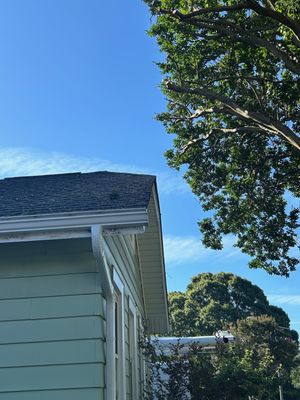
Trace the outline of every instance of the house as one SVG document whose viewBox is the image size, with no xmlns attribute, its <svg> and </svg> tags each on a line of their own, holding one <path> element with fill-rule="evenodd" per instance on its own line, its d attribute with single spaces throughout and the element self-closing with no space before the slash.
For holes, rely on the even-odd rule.
<svg viewBox="0 0 300 400">
<path fill-rule="evenodd" d="M 145 324 L 148 333 L 165 333 L 168 329 L 168 314 L 159 204 L 155 176 L 105 172 L 95 172 L 9 178 L 0 181 L 0 400 L 134 400 L 143 398 L 144 359 L 137 341 Z"/>
</svg>

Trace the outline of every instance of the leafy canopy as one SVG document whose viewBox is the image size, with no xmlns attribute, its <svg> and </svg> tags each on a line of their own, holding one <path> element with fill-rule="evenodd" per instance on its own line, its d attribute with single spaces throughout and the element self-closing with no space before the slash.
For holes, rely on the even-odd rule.
<svg viewBox="0 0 300 400">
<path fill-rule="evenodd" d="M 248 400 L 250 395 L 252 399 L 269 400 L 278 398 L 278 385 L 282 384 L 285 399 L 293 400 L 300 399 L 300 392 L 298 384 L 299 361 L 297 357 L 299 341 L 297 332 L 290 330 L 290 321 L 288 316 L 281 308 L 270 305 L 264 293 L 260 288 L 249 281 L 231 273 L 202 273 L 193 277 L 185 292 L 170 292 L 169 297 L 171 328 L 171 335 L 179 336 L 188 336 L 211 335 L 220 329 L 229 329 L 236 338 L 235 345 L 227 347 L 219 346 L 213 354 L 208 354 L 192 347 L 188 357 L 189 368 L 185 373 L 186 378 L 177 385 L 187 385 L 194 400 L 226 399 Z M 172 373 L 175 364 L 171 361 L 168 365 L 168 373 Z M 174 373 L 179 372 L 179 359 L 174 352 L 177 365 Z M 184 375 L 183 367 L 180 373 Z M 173 394 L 170 398 L 176 398 Z"/>
<path fill-rule="evenodd" d="M 281 308 L 270 305 L 265 295 L 261 289 L 249 281 L 231 273 L 220 273 L 216 274 L 208 273 L 203 273 L 193 277 L 185 293 L 181 292 L 171 292 L 169 295 L 170 317 L 171 323 L 171 334 L 177 336 L 188 336 L 211 335 L 221 329 L 226 329 L 233 324 L 248 317 L 267 315 L 274 318 L 279 325 L 285 328 L 289 328 L 289 317 Z M 287 329 L 286 330 L 291 336 L 294 334 Z"/>
<path fill-rule="evenodd" d="M 210 215 L 199 223 L 205 245 L 214 249 L 222 249 L 222 235 L 233 234 L 237 237 L 236 245 L 252 257 L 250 267 L 263 268 L 270 273 L 288 276 L 290 271 L 295 270 L 300 258 L 295 249 L 297 245 L 297 230 L 299 226 L 300 164 L 300 0 L 145 0 L 153 16 L 150 34 L 156 38 L 166 60 L 158 64 L 164 77 L 162 88 L 168 102 L 168 110 L 158 116 L 170 134 L 175 134 L 174 148 L 166 153 L 169 166 L 179 169 L 183 164 L 186 168 L 185 178 L 200 201 L 204 210 Z M 293 198 L 288 205 L 287 198 Z"/>
</svg>

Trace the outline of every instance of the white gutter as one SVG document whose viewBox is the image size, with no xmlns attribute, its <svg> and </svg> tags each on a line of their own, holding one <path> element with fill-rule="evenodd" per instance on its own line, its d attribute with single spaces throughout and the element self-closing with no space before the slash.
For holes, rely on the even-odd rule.
<svg viewBox="0 0 300 400">
<path fill-rule="evenodd" d="M 140 208 L 138 209 L 129 209 L 102 211 L 67 213 L 44 214 L 31 216 L 19 216 L 0 218 L 0 233 L 43 231 L 54 229 L 76 229 L 89 227 L 94 224 L 109 227 L 115 227 L 141 225 L 148 225 L 148 216 L 146 208 Z"/>
<path fill-rule="evenodd" d="M 99 274 L 102 288 L 104 292 L 104 296 L 106 300 L 106 400 L 115 400 L 116 380 L 114 362 L 115 343 L 114 298 L 114 290 L 111 276 L 108 264 L 107 263 L 104 251 L 104 240 L 101 225 L 94 225 L 91 227 L 92 239 L 92 247 L 94 256 L 96 260 L 97 270 Z"/>
</svg>

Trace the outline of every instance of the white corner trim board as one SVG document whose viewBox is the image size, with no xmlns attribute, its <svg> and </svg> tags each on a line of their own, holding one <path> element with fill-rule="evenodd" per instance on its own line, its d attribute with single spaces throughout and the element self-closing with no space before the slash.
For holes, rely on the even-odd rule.
<svg viewBox="0 0 300 400">
<path fill-rule="evenodd" d="M 137 347 L 136 347 L 138 342 L 137 333 L 137 308 L 130 295 L 129 297 L 129 315 L 131 315 L 132 319 L 132 321 L 130 317 L 129 320 L 129 339 L 131 343 L 130 350 L 131 348 L 132 354 L 130 355 L 132 358 L 132 398 L 137 400 L 138 396 L 138 381 L 137 370 L 138 360 Z"/>
<path fill-rule="evenodd" d="M 123 282 L 120 276 L 117 272 L 115 268 L 113 268 L 114 301 L 117 305 L 118 311 L 117 319 L 114 314 L 114 322 L 117 323 L 117 330 L 115 327 L 114 333 L 117 334 L 117 338 L 115 338 L 115 343 L 118 342 L 118 359 L 114 362 L 118 364 L 115 366 L 118 372 L 118 376 L 116 377 L 115 386 L 118 391 L 118 399 L 122 400 L 126 400 L 126 380 L 125 373 L 126 369 L 125 358 L 125 287 Z M 114 308 L 114 313 L 117 311 Z"/>
<path fill-rule="evenodd" d="M 99 225 L 93 225 L 91 229 L 92 237 L 92 246 L 93 252 L 97 265 L 97 269 L 99 273 L 102 286 L 106 300 L 106 344 L 107 348 L 106 355 L 106 400 L 115 400 L 116 381 L 114 353 L 115 339 L 114 303 L 114 288 L 109 267 L 107 263 L 103 247 L 104 241 L 102 233 L 102 227 Z"/>
</svg>

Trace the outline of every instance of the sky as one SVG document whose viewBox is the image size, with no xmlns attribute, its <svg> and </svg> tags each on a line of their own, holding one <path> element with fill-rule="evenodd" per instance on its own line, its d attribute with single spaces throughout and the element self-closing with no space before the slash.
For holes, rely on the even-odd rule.
<svg viewBox="0 0 300 400">
<path fill-rule="evenodd" d="M 104 170 L 126 172 L 157 174 L 163 229 L 168 291 L 185 289 L 192 276 L 202 272 L 232 272 L 249 280 L 263 289 L 271 304 L 282 307 L 289 315 L 292 327 L 300 332 L 300 268 L 288 278 L 272 276 L 261 270 L 250 270 L 247 265 L 248 257 L 234 247 L 234 237 L 226 236 L 223 251 L 214 251 L 203 247 L 196 222 L 203 217 L 200 205 L 182 178 L 182 173 L 170 169 L 167 165 L 163 153 L 171 147 L 173 139 L 155 119 L 155 114 L 165 110 L 166 102 L 158 87 L 162 78 L 155 63 L 162 58 L 155 41 L 147 36 L 146 32 L 151 22 L 146 6 L 139 0 L 105 2 L 97 0 L 0 0 L 0 177 L 55 173 Z"/>
</svg>

